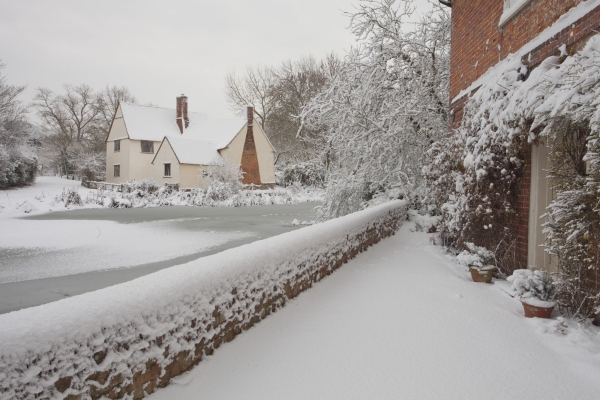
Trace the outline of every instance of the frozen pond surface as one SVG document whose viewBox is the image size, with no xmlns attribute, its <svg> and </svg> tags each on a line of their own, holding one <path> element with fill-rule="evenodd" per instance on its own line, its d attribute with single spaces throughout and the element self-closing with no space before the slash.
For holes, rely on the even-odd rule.
<svg viewBox="0 0 600 400">
<path fill-rule="evenodd" d="M 292 220 L 307 221 L 313 220 L 315 203 L 301 203 L 294 205 L 281 205 L 232 208 L 172 207 L 125 209 L 88 209 L 44 214 L 20 219 L 3 219 L 0 231 L 0 314 L 38 305 L 124 282 L 155 271 L 299 228 L 291 225 Z"/>
</svg>

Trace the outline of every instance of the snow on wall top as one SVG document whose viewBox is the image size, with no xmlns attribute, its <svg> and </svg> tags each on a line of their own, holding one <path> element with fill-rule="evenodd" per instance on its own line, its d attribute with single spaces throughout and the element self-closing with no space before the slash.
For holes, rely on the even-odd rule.
<svg viewBox="0 0 600 400">
<path fill-rule="evenodd" d="M 159 336 L 173 328 L 162 316 L 193 303 L 198 307 L 212 310 L 213 306 L 198 296 L 203 293 L 208 297 L 228 296 L 233 288 L 249 279 L 253 280 L 260 276 L 267 280 L 264 287 L 272 287 L 274 283 L 269 283 L 273 276 L 279 276 L 278 269 L 300 264 L 317 254 L 328 254 L 332 249 L 332 243 L 342 243 L 355 233 L 366 229 L 399 208 L 406 207 L 406 201 L 397 200 L 345 216 L 228 250 L 187 263 L 169 268 L 120 284 L 40 306 L 0 315 L 0 368 L 5 363 L 21 359 L 27 354 L 42 354 L 63 349 L 70 355 L 76 341 L 87 343 L 89 339 L 101 346 L 111 329 L 137 326 L 148 334 Z M 5 378 L 0 372 L 0 385 Z M 50 360 L 45 358 L 42 363 Z"/>
<path fill-rule="evenodd" d="M 543 31 L 535 38 L 522 47 L 516 52 L 509 55 L 503 60 L 493 67 L 488 70 L 468 87 L 459 92 L 458 95 L 451 100 L 451 104 L 485 84 L 491 80 L 495 80 L 504 73 L 517 68 L 521 65 L 521 58 L 563 30 L 580 19 L 600 5 L 600 0 L 588 0 L 581 3 L 564 14 L 552 25 Z"/>
<path fill-rule="evenodd" d="M 192 164 L 207 165 L 212 163 L 219 156 L 217 143 L 208 141 L 181 137 L 170 136 L 165 138 L 171 146 L 178 159 L 180 164 Z"/>
</svg>

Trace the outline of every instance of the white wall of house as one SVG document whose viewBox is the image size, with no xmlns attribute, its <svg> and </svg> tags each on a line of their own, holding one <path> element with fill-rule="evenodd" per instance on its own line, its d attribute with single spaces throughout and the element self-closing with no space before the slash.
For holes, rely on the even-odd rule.
<svg viewBox="0 0 600 400">
<path fill-rule="evenodd" d="M 539 218 L 546 212 L 546 208 L 553 199 L 553 193 L 550 180 L 546 177 L 549 166 L 549 147 L 543 143 L 541 144 L 532 146 L 530 198 L 528 244 L 528 267 L 532 269 L 545 269 L 555 273 L 556 269 L 556 263 L 544 250 L 543 245 L 545 241 L 545 236 L 542 231 L 543 229 L 542 225 L 547 222 L 547 218 Z"/>
<path fill-rule="evenodd" d="M 274 150 L 270 144 L 264 132 L 256 122 L 255 120 L 253 130 L 255 143 L 259 165 L 260 178 L 262 183 L 275 183 L 274 159 L 275 155 Z M 225 149 L 220 150 L 221 156 L 225 159 L 232 160 L 237 163 L 241 164 L 242 155 L 247 132 L 247 124 Z"/>
<path fill-rule="evenodd" d="M 204 169 L 208 167 L 199 165 L 189 164 L 180 164 L 180 188 L 195 188 L 200 186 L 200 175 Z"/>
<path fill-rule="evenodd" d="M 149 164 L 152 168 L 152 175 L 151 175 L 158 184 L 163 185 L 166 183 L 171 184 L 179 183 L 181 187 L 180 176 L 180 165 L 174 152 L 167 140 L 165 140 L 159 151 L 157 145 L 154 150 L 158 152 L 154 160 L 153 164 Z M 171 163 L 171 176 L 169 177 L 165 176 L 165 163 Z"/>
<path fill-rule="evenodd" d="M 120 106 L 117 111 L 108 136 L 106 144 L 106 182 L 119 183 L 126 181 L 129 174 L 129 149 L 130 145 L 127 131 L 121 111 Z M 114 165 L 120 165 L 120 177 L 114 177 Z M 114 141 L 120 139 L 120 151 L 116 152 L 114 150 Z"/>
<path fill-rule="evenodd" d="M 154 177 L 154 171 L 152 161 L 160 145 L 160 142 L 153 142 L 153 151 L 149 153 L 142 152 L 141 143 L 143 142 L 139 140 L 130 140 L 129 149 L 129 171 L 128 180 L 140 180 Z"/>
<path fill-rule="evenodd" d="M 253 129 L 259 164 L 259 170 L 262 183 L 275 183 L 275 171 L 274 167 L 275 157 L 275 152 L 267 138 L 267 136 L 256 122 Z"/>
</svg>

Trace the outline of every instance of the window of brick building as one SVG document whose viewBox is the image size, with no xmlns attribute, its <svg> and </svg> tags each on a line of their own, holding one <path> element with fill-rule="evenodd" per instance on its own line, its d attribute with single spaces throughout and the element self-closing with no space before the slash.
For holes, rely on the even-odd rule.
<svg viewBox="0 0 600 400">
<path fill-rule="evenodd" d="M 518 13 L 525 5 L 532 0 L 504 0 L 504 11 L 500 19 L 499 25 L 501 25 L 508 21 L 512 17 Z"/>
<path fill-rule="evenodd" d="M 120 140 L 115 140 L 114 143 L 114 152 L 120 152 Z"/>
<path fill-rule="evenodd" d="M 153 142 L 151 141 L 141 141 L 141 152 L 144 153 L 153 153 Z"/>
<path fill-rule="evenodd" d="M 114 177 L 120 177 L 120 165 L 118 164 L 116 165 L 114 165 Z"/>
<path fill-rule="evenodd" d="M 164 177 L 170 177 L 171 175 L 171 164 L 169 163 L 165 163 L 164 166 Z"/>
</svg>

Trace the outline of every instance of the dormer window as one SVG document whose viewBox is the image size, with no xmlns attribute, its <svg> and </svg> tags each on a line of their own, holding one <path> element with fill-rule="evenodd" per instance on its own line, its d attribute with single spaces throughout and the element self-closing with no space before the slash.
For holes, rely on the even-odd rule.
<svg viewBox="0 0 600 400">
<path fill-rule="evenodd" d="M 502 25 L 524 8 L 524 6 L 528 4 L 531 0 L 504 0 L 504 11 L 500 19 L 499 23 L 500 27 Z"/>
<path fill-rule="evenodd" d="M 144 153 L 154 153 L 153 146 L 154 143 L 151 141 L 141 141 L 141 152 Z"/>
</svg>

